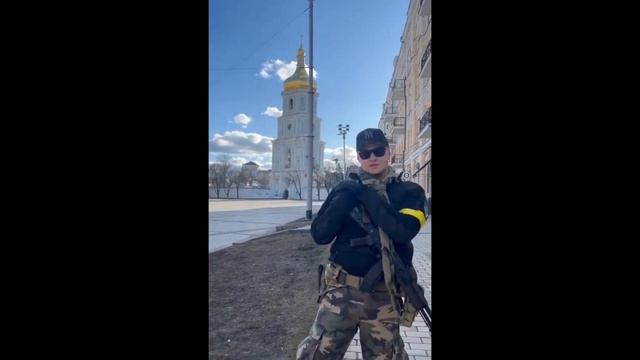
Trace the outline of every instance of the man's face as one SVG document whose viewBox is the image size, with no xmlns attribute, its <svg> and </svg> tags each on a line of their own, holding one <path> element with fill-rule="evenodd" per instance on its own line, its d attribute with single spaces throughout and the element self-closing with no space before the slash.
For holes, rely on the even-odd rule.
<svg viewBox="0 0 640 360">
<path fill-rule="evenodd" d="M 358 160 L 361 164 L 361 168 L 366 172 L 370 174 L 375 175 L 382 173 L 387 167 L 389 163 L 390 155 L 390 149 L 382 145 L 366 145 L 364 149 L 358 152 Z"/>
</svg>

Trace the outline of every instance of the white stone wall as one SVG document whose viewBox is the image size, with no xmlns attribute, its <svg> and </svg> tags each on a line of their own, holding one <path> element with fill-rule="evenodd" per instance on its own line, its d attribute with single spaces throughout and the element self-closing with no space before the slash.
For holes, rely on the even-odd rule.
<svg viewBox="0 0 640 360">
<path fill-rule="evenodd" d="M 282 192 L 278 192 L 272 189 L 244 188 L 240 188 L 239 199 L 277 199 L 282 198 Z M 298 200 L 298 196 L 292 186 L 289 192 L 289 199 Z M 325 188 L 321 186 L 320 193 L 320 200 L 326 199 L 327 193 Z M 209 187 L 209 198 L 216 198 L 216 193 L 214 187 Z M 236 199 L 236 190 L 234 186 L 229 193 L 229 199 Z M 226 194 L 224 189 L 220 189 L 220 198 L 227 199 Z M 313 200 L 317 201 L 317 188 L 313 187 Z M 307 195 L 306 191 L 302 191 L 302 200 L 306 200 Z"/>
</svg>

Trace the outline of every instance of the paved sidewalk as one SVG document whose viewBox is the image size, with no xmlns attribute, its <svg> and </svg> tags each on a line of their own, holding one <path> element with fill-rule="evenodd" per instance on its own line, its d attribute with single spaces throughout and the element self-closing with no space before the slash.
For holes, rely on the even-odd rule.
<svg viewBox="0 0 640 360">
<path fill-rule="evenodd" d="M 209 199 L 209 252 L 216 251 L 230 246 L 234 243 L 240 243 L 264 235 L 275 232 L 276 227 L 304 217 L 306 213 L 306 201 L 294 200 L 272 200 L 268 199 L 262 200 Z M 313 214 L 318 211 L 322 203 L 315 200 L 312 204 Z"/>
</svg>

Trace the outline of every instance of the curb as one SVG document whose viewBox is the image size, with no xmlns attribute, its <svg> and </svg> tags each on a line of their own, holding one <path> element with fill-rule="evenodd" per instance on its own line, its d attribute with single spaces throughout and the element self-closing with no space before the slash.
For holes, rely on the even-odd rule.
<svg viewBox="0 0 640 360">
<path fill-rule="evenodd" d="M 280 231 L 285 230 L 294 229 L 307 226 L 311 224 L 311 221 L 302 221 L 298 222 L 293 222 L 288 224 L 277 226 L 276 227 L 276 231 Z"/>
</svg>

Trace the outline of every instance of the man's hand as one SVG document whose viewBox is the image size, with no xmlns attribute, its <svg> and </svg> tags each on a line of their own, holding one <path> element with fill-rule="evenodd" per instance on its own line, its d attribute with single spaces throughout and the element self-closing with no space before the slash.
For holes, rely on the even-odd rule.
<svg viewBox="0 0 640 360">
<path fill-rule="evenodd" d="M 368 187 L 364 185 L 354 181 L 350 181 L 347 180 L 340 182 L 334 189 L 335 192 L 346 190 L 351 192 L 356 196 L 360 193 L 365 189 Z"/>
<path fill-rule="evenodd" d="M 363 187 L 360 191 L 356 193 L 356 196 L 359 201 L 364 201 L 362 200 L 366 198 L 371 200 L 375 205 L 376 206 L 380 206 L 380 204 L 384 203 L 383 199 L 373 188 L 366 186 L 362 185 Z"/>
</svg>

